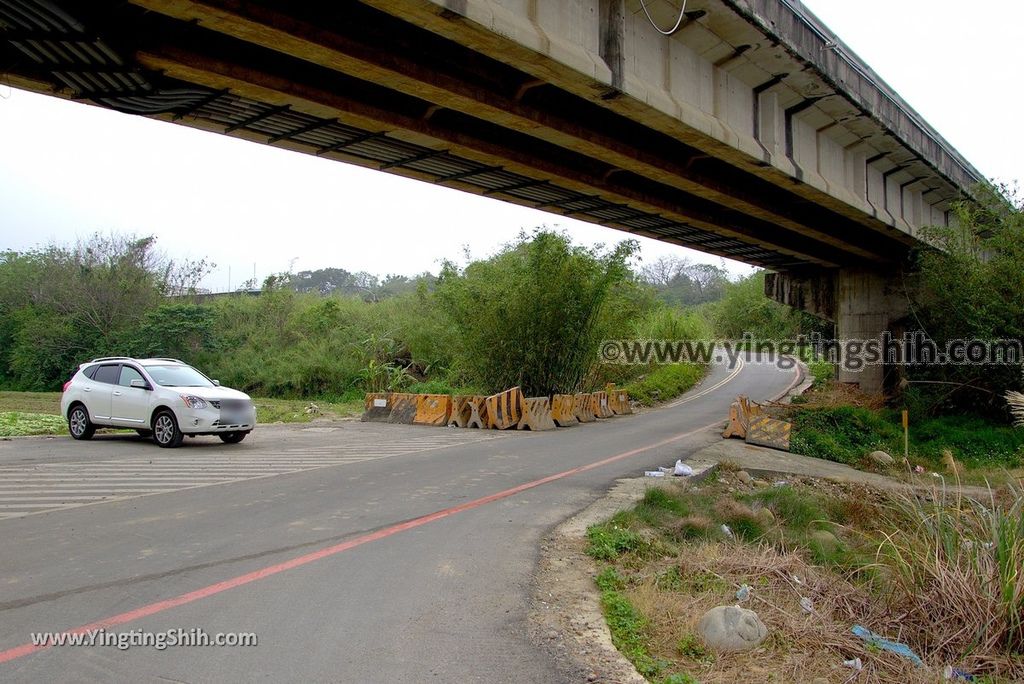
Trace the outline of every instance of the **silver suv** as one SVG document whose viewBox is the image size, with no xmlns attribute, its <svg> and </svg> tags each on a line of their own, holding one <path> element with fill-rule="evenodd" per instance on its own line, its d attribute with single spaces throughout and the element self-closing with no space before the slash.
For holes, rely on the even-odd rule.
<svg viewBox="0 0 1024 684">
<path fill-rule="evenodd" d="M 137 359 L 125 357 L 106 357 L 86 362 L 64 386 L 61 404 L 62 415 L 67 418 L 71 436 L 77 440 L 91 439 L 97 427 L 133 428 L 143 437 L 151 437 L 160 447 L 178 447 L 185 436 L 216 435 L 226 443 L 240 443 L 256 425 L 255 405 L 247 394 L 223 386 L 180 360 L 165 358 Z"/>
</svg>

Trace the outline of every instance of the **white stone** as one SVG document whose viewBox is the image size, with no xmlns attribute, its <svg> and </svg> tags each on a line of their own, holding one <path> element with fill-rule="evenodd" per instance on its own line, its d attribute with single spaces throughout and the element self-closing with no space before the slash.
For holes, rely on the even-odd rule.
<svg viewBox="0 0 1024 684">
<path fill-rule="evenodd" d="M 731 652 L 748 650 L 761 644 L 767 636 L 767 628 L 754 611 L 735 606 L 718 606 L 708 611 L 698 623 L 697 630 L 704 641 L 710 648 L 722 652 Z"/>
<path fill-rule="evenodd" d="M 878 450 L 870 453 L 867 457 L 873 462 L 882 466 L 890 466 L 895 464 L 895 460 L 888 453 Z"/>
</svg>

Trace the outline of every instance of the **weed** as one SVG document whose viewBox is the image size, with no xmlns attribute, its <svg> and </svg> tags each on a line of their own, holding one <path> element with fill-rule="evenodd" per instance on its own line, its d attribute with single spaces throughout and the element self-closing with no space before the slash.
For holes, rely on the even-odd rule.
<svg viewBox="0 0 1024 684">
<path fill-rule="evenodd" d="M 672 566 L 663 572 L 658 574 L 655 581 L 655 585 L 659 590 L 666 591 L 678 591 L 682 589 L 684 585 L 680 569 L 678 566 Z"/>
<path fill-rule="evenodd" d="M 626 588 L 626 581 L 613 566 L 607 566 L 596 576 L 595 582 L 600 590 L 604 591 L 620 591 Z"/>
<path fill-rule="evenodd" d="M 645 375 L 624 387 L 632 399 L 647 407 L 659 401 L 665 401 L 681 394 L 693 387 L 704 375 L 707 370 L 704 366 L 690 363 L 658 365 Z"/>
<path fill-rule="evenodd" d="M 589 544 L 587 551 L 588 555 L 598 560 L 613 560 L 626 553 L 641 553 L 648 549 L 650 544 L 637 533 L 611 522 L 592 526 L 586 531 Z"/>
<path fill-rule="evenodd" d="M 655 658 L 650 655 L 645 644 L 647 640 L 647 621 L 624 595 L 618 591 L 606 590 L 602 593 L 601 604 L 615 647 L 629 659 L 643 676 L 650 678 L 658 675 L 668 663 Z"/>
<path fill-rule="evenodd" d="M 657 487 L 652 487 L 647 490 L 639 506 L 654 508 L 670 512 L 678 516 L 685 516 L 689 514 L 689 508 L 683 499 L 679 496 L 675 496 L 663 488 Z"/>
<path fill-rule="evenodd" d="M 704 644 L 702 640 L 696 635 L 691 633 L 686 633 L 678 640 L 676 648 L 677 652 L 683 657 L 706 666 L 715 663 L 715 656 Z"/>
<path fill-rule="evenodd" d="M 65 421 L 62 417 L 53 415 L 17 412 L 0 413 L 0 437 L 59 434 L 64 433 L 67 429 Z"/>
<path fill-rule="evenodd" d="M 789 527 L 799 531 L 806 531 L 816 522 L 828 519 L 821 502 L 819 498 L 806 491 L 798 491 L 795 487 L 785 486 L 765 489 L 742 498 L 748 501 L 757 501 L 767 507 Z"/>
</svg>

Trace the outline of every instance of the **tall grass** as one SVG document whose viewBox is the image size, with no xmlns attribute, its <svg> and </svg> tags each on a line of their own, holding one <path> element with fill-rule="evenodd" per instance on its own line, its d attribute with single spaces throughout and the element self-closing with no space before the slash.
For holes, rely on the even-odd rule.
<svg viewBox="0 0 1024 684">
<path fill-rule="evenodd" d="M 886 527 L 894 530 L 884 536 L 877 553 L 877 564 L 888 573 L 887 598 L 891 615 L 899 616 L 905 639 L 917 645 L 934 662 L 971 663 L 976 670 L 1024 675 L 1024 664 L 1018 655 L 1024 653 L 1024 497 L 1020 487 L 1009 487 L 1009 496 L 991 496 L 987 503 L 958 495 L 946 495 L 944 487 L 927 500 L 910 494 L 893 497 Z"/>
</svg>

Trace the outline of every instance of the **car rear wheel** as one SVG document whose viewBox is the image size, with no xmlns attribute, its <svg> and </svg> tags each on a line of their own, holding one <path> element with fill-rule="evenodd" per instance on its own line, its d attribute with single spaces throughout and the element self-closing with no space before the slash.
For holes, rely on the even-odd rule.
<svg viewBox="0 0 1024 684">
<path fill-rule="evenodd" d="M 241 432 L 233 432 L 221 433 L 218 435 L 222 441 L 229 444 L 233 444 L 241 442 L 246 437 L 248 433 L 246 430 Z"/>
<path fill-rule="evenodd" d="M 157 445 L 163 448 L 174 448 L 180 446 L 183 440 L 184 435 L 179 428 L 174 415 L 170 410 L 164 410 L 157 413 L 153 421 L 153 438 Z"/>
<path fill-rule="evenodd" d="M 91 422 L 89 418 L 88 412 L 83 405 L 77 404 L 71 410 L 68 415 L 68 421 L 69 431 L 72 437 L 77 440 L 88 440 L 92 438 L 95 432 L 95 427 Z"/>
</svg>

